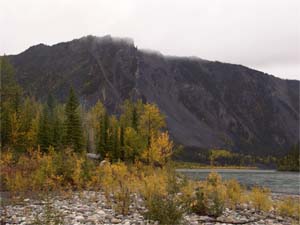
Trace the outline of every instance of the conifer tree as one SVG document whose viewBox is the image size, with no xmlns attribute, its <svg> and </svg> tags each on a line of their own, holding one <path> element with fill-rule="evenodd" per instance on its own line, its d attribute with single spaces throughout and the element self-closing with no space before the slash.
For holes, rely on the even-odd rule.
<svg viewBox="0 0 300 225">
<path fill-rule="evenodd" d="M 118 161 L 120 158 L 120 147 L 119 130 L 119 126 L 117 118 L 114 116 L 112 116 L 111 119 L 111 128 L 110 126 L 111 132 L 111 150 L 112 160 L 114 161 Z"/>
<path fill-rule="evenodd" d="M 48 147 L 50 146 L 52 142 L 51 133 L 51 129 L 49 121 L 49 117 L 48 108 L 49 107 L 45 106 L 39 122 L 38 137 L 38 143 L 43 151 L 47 151 Z"/>
<path fill-rule="evenodd" d="M 21 103 L 22 89 L 17 83 L 14 77 L 14 70 L 12 66 L 6 57 L 0 57 L 0 67 L 1 77 L 0 90 L 1 96 L 0 100 L 1 112 L 0 116 L 1 126 L 1 146 L 4 147 L 12 144 L 12 135 L 13 127 L 12 123 L 16 124 L 16 122 L 20 124 L 19 117 Z M 16 135 L 16 132 L 20 132 L 19 128 L 18 130 L 14 130 L 14 135 Z"/>
<path fill-rule="evenodd" d="M 120 128 L 120 159 L 123 161 L 125 161 L 125 147 L 124 132 L 124 128 L 122 125 Z"/>
<path fill-rule="evenodd" d="M 79 106 L 79 102 L 77 98 L 73 89 L 74 88 L 71 88 L 69 93 L 69 97 L 67 103 L 65 107 L 65 117 L 66 115 L 65 124 L 65 134 L 64 141 L 65 145 L 71 147 L 77 152 L 79 152 L 83 150 L 83 133 L 81 121 L 78 109 Z"/>
<path fill-rule="evenodd" d="M 132 128 L 136 130 L 137 132 L 138 128 L 138 117 L 137 108 L 134 104 L 132 112 Z"/>
</svg>

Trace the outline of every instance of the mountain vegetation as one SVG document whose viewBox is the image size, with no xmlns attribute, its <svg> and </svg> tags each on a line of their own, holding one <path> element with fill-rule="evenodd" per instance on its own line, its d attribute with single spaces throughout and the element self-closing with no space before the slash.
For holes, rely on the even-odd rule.
<svg viewBox="0 0 300 225">
<path fill-rule="evenodd" d="M 300 155 L 299 142 L 297 145 L 293 146 L 292 147 L 287 155 L 279 159 L 277 164 L 278 170 L 285 171 L 300 171 Z"/>
<path fill-rule="evenodd" d="M 1 57 L 1 128 L 0 183 L 0 191 L 19 197 L 31 193 L 46 195 L 60 192 L 67 196 L 67 192 L 86 190 L 101 191 L 104 195 L 106 200 L 105 204 L 119 214 L 124 216 L 128 215 L 132 205 L 140 198 L 145 209 L 143 216 L 147 219 L 157 221 L 161 224 L 177 224 L 182 222 L 184 214 L 192 212 L 201 215 L 207 215 L 213 218 L 212 222 L 224 222 L 217 219 L 227 209 L 235 209 L 246 203 L 256 211 L 267 213 L 272 209 L 276 214 L 289 217 L 293 221 L 299 220 L 299 205 L 294 199 L 288 198 L 281 201 L 272 201 L 268 189 L 253 187 L 250 191 L 245 189 L 235 180 L 223 181 L 219 174 L 212 173 L 203 181 L 196 181 L 188 180 L 175 173 L 174 166 L 171 158 L 177 147 L 171 139 L 167 130 L 166 116 L 161 112 L 156 104 L 146 103 L 138 99 L 136 101 L 126 100 L 120 104 L 120 114 L 111 114 L 101 101 L 97 101 L 95 105 L 87 107 L 78 100 L 76 87 L 70 87 L 65 103 L 59 102 L 56 98 L 49 94 L 46 101 L 41 101 L 30 95 L 23 90 L 15 80 L 15 72 L 6 57 Z M 224 149 L 214 149 L 207 152 L 207 156 L 212 166 L 235 161 L 240 155 Z M 38 221 L 43 224 L 50 224 L 58 219 L 49 207 L 45 222 Z M 101 163 L 97 160 L 92 160 L 87 157 L 87 152 L 93 152 L 100 156 Z M 290 158 L 289 154 L 283 161 L 283 165 Z"/>
<path fill-rule="evenodd" d="M 174 142 L 185 146 L 179 159 L 187 161 L 201 161 L 200 155 L 203 151 L 213 149 L 224 149 L 245 155 L 268 156 L 284 156 L 290 147 L 299 141 L 299 81 L 293 80 L 283 80 L 275 77 L 243 66 L 205 60 L 197 58 L 179 57 L 168 57 L 156 52 L 144 51 L 137 48 L 130 39 L 113 38 L 109 36 L 101 37 L 88 36 L 79 39 L 50 46 L 41 44 L 34 46 L 19 54 L 7 56 L 15 68 L 15 77 L 26 95 L 41 102 L 46 102 L 50 92 L 59 104 L 67 102 L 70 88 L 73 87 L 81 106 L 78 110 L 88 110 L 100 100 L 105 108 L 107 116 L 102 115 L 101 125 L 104 139 L 97 144 L 107 145 L 108 137 L 117 134 L 117 126 L 125 134 L 134 138 L 136 132 L 144 138 L 149 130 L 145 129 L 146 121 L 141 114 L 144 124 L 136 124 L 130 125 L 132 131 L 126 130 L 123 119 L 117 123 L 109 116 L 113 114 L 119 117 L 123 112 L 121 106 L 127 98 L 134 103 L 139 99 L 144 103 L 154 103 L 165 116 L 166 125 Z M 110 126 L 110 134 L 106 137 L 103 131 L 105 126 Z M 88 122 L 83 117 L 85 112 L 81 111 L 80 115 L 84 126 Z M 60 110 L 61 105 L 56 105 L 55 113 L 66 114 Z M 64 121 L 56 121 L 57 125 L 61 122 L 65 123 L 65 118 L 59 117 Z M 93 138 L 93 134 L 89 134 L 89 138 Z M 136 109 L 137 116 L 140 109 Z M 83 144 L 88 144 L 85 139 Z"/>
<path fill-rule="evenodd" d="M 18 85 L 14 79 L 14 71 L 12 67 L 8 62 L 6 58 L 1 59 L 3 89 L 1 87 L 1 136 L 1 145 L 3 149 L 12 149 L 21 153 L 26 151 L 30 148 L 34 148 L 39 147 L 44 152 L 48 152 L 50 147 L 58 151 L 67 148 L 73 149 L 76 152 L 80 153 L 89 151 L 99 154 L 102 159 L 108 159 L 113 162 L 122 161 L 129 161 L 133 163 L 137 160 L 143 160 L 149 164 L 154 162 L 158 163 L 165 164 L 171 156 L 174 146 L 165 127 L 165 120 L 163 115 L 155 104 L 145 104 L 140 101 L 134 102 L 127 100 L 121 105 L 121 116 L 109 115 L 103 104 L 99 100 L 94 106 L 87 110 L 80 104 L 73 88 L 70 89 L 69 96 L 65 104 L 58 103 L 50 94 L 46 103 L 41 103 L 34 98 L 26 97 L 23 93 L 22 88 Z"/>
</svg>

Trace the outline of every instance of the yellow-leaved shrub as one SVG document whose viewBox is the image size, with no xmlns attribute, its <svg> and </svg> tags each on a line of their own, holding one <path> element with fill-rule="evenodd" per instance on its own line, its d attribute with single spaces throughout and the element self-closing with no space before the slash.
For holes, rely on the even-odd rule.
<svg viewBox="0 0 300 225">
<path fill-rule="evenodd" d="M 261 211 L 269 211 L 272 205 L 272 203 L 270 195 L 270 190 L 266 189 L 267 188 L 253 187 L 249 195 L 249 198 L 252 205 L 256 210 Z"/>
<path fill-rule="evenodd" d="M 277 212 L 282 216 L 286 216 L 293 217 L 299 220 L 300 214 L 300 204 L 299 199 L 294 199 L 291 197 L 285 197 L 285 198 L 278 202 L 277 205 Z"/>
<path fill-rule="evenodd" d="M 242 199 L 242 195 L 243 191 L 242 188 L 239 183 L 235 179 L 231 179 L 225 183 L 226 187 L 226 192 L 227 204 L 230 208 L 235 209 L 238 204 L 241 203 Z"/>
</svg>

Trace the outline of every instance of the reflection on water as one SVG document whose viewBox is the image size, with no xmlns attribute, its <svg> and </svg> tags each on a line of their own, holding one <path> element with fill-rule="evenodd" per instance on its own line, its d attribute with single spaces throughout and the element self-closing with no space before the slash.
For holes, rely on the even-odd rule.
<svg viewBox="0 0 300 225">
<path fill-rule="evenodd" d="M 296 194 L 300 195 L 300 174 L 296 172 L 280 172 L 273 170 L 253 170 L 231 169 L 177 169 L 177 171 L 183 174 L 192 179 L 198 180 L 202 180 L 206 178 L 208 174 L 212 171 L 216 171 L 221 175 L 223 179 L 230 179 L 234 178 L 238 180 L 242 184 L 248 187 L 256 186 L 261 186 L 269 188 L 273 192 L 277 193 Z"/>
</svg>

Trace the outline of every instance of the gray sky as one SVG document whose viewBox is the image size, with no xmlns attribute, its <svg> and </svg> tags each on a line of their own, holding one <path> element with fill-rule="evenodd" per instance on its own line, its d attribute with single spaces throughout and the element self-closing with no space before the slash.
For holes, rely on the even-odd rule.
<svg viewBox="0 0 300 225">
<path fill-rule="evenodd" d="M 132 37 L 139 48 L 157 50 L 167 55 L 188 56 L 196 56 L 205 59 L 241 64 L 284 78 L 293 79 L 300 79 L 300 0 L 160 0 L 51 0 L 0 0 L 0 54 L 18 54 L 34 44 L 43 43 L 51 45 L 60 42 L 70 40 L 91 34 L 98 36 L 109 34 L 120 37 Z"/>
</svg>

